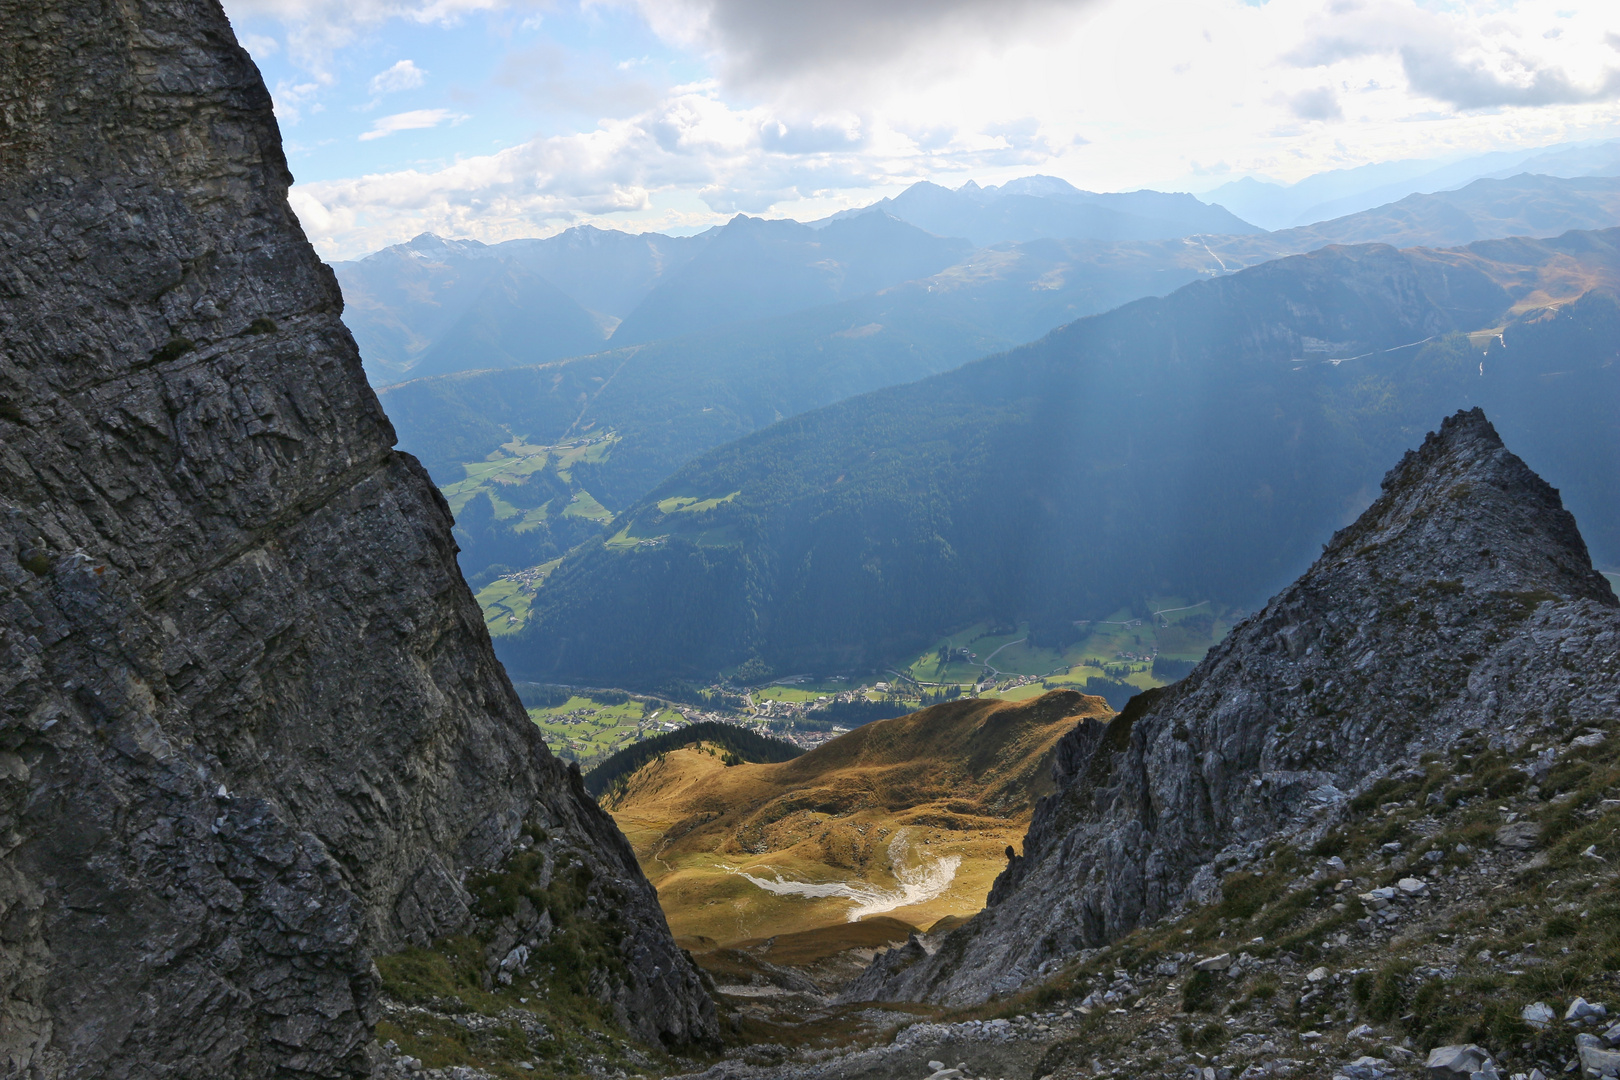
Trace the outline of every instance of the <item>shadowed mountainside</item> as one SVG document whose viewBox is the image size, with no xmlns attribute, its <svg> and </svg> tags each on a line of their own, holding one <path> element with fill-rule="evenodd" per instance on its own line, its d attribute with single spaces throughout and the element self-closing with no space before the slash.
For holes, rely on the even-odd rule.
<svg viewBox="0 0 1620 1080">
<path fill-rule="evenodd" d="M 0 1073 L 44 1079 L 93 1076 L 256 1077 L 369 1075 L 380 1003 L 376 956 L 460 934 L 483 950 L 503 934 L 567 952 L 584 936 L 604 943 L 588 961 L 597 994 L 584 1005 L 649 1041 L 707 1039 L 718 1030 L 713 1004 L 678 949 L 621 835 L 541 742 L 497 661 L 455 559 L 447 508 L 416 461 L 391 449 L 394 433 L 365 381 L 334 279 L 313 252 L 286 202 L 289 176 L 268 92 L 214 0 L 0 0 L 0 567 Z M 521 868 L 555 868 L 577 892 L 525 883 L 555 901 L 556 935 L 542 934 L 534 906 L 491 931 L 470 888 L 484 873 L 509 869 L 522 848 Z"/>
<path fill-rule="evenodd" d="M 1322 539 L 1371 500 L 1380 464 L 1419 440 L 1433 413 L 1478 402 L 1488 403 L 1535 463 L 1558 481 L 1605 559 L 1619 559 L 1620 373 L 1615 361 L 1617 238 L 1613 230 L 1544 241 L 1496 240 L 1449 252 L 1350 246 L 1279 260 L 1075 323 L 1034 344 L 923 381 L 862 396 L 782 423 L 695 460 L 613 521 L 614 535 L 574 550 L 537 591 L 527 625 L 497 643 L 504 662 L 525 676 L 620 682 L 710 672 L 756 655 L 777 670 L 834 670 L 882 661 L 977 619 L 1031 620 L 1038 639 L 1052 645 L 1075 639 L 1074 619 L 1098 618 L 1143 595 L 1173 593 L 1250 606 L 1308 563 Z"/>
</svg>

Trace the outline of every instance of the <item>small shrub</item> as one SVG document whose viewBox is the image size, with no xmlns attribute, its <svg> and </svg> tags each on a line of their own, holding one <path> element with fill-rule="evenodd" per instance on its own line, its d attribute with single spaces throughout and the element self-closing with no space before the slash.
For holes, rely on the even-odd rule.
<svg viewBox="0 0 1620 1080">
<path fill-rule="evenodd" d="M 1218 1048 L 1227 1042 L 1229 1034 L 1225 1025 L 1216 1022 L 1212 1022 L 1195 1029 L 1189 1025 L 1181 1027 L 1178 1032 L 1178 1037 L 1185 1048 L 1191 1050 L 1209 1050 Z"/>
<path fill-rule="evenodd" d="M 1407 1000 L 1405 981 L 1413 966 L 1408 962 L 1398 961 L 1387 965 L 1375 975 L 1365 972 L 1359 974 L 1352 982 L 1352 996 L 1364 1009 L 1368 1017 L 1377 1022 L 1387 1022 L 1401 1015 Z"/>
<path fill-rule="evenodd" d="M 1216 910 L 1219 917 L 1228 918 L 1247 919 L 1258 913 L 1263 906 L 1279 897 L 1285 891 L 1285 884 L 1279 875 L 1262 876 L 1244 872 L 1229 874 L 1221 883 L 1223 898 Z"/>
<path fill-rule="evenodd" d="M 1218 986 L 1214 975 L 1209 971 L 1195 970 L 1184 985 L 1182 993 L 1182 1011 L 1191 1013 L 1212 1011 L 1216 1003 Z"/>
<path fill-rule="evenodd" d="M 1572 937 L 1580 931 L 1580 922 L 1567 913 L 1558 913 L 1546 919 L 1544 928 L 1546 936 L 1550 938 L 1561 939 Z"/>
</svg>

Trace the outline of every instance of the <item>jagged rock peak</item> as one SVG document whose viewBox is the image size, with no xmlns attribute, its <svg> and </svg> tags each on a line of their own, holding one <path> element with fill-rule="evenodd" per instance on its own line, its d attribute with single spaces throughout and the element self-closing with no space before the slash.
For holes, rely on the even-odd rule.
<svg viewBox="0 0 1620 1080">
<path fill-rule="evenodd" d="M 1433 580 L 1460 581 L 1470 588 L 1549 592 L 1562 599 L 1590 599 L 1611 605 L 1618 603 L 1605 577 L 1594 568 L 1573 516 L 1563 506 L 1558 492 L 1508 449 L 1480 408 L 1448 416 L 1417 450 L 1409 451 L 1382 482 L 1382 496 L 1353 524 L 1334 536 L 1312 574 L 1342 560 L 1360 561 L 1370 570 L 1411 582 Z"/>
<path fill-rule="evenodd" d="M 507 948 L 543 932 L 534 905 L 485 934 L 467 879 L 518 863 L 589 880 L 578 919 L 608 927 L 622 957 L 599 957 L 592 988 L 628 1027 L 648 1039 L 699 1039 L 717 1030 L 713 1005 L 677 947 L 624 838 L 544 745 L 494 656 L 479 610 L 457 569 L 448 507 L 416 460 L 393 450 L 394 433 L 366 382 L 332 273 L 319 261 L 287 204 L 288 174 L 267 90 L 215 0 L 0 0 L 0 1074 L 8 1078 L 345 1076 L 365 1073 L 380 1001 L 375 956 L 469 930 Z"/>
<path fill-rule="evenodd" d="M 1584 542 L 1555 491 L 1505 448 L 1482 412 L 1457 413 L 1387 475 L 1382 494 L 1354 524 L 1335 535 L 1313 567 L 1227 636 L 1182 682 L 1137 696 L 1110 723 L 1082 723 L 1060 743 L 1053 759 L 1058 791 L 1037 806 L 1023 849 L 994 885 L 987 908 L 928 955 L 885 954 L 845 992 L 846 1000 L 930 1000 L 961 1004 L 1017 989 L 1084 949 L 1112 941 L 1139 925 L 1219 896 L 1221 871 L 1281 842 L 1309 843 L 1334 823 L 1355 791 L 1474 730 L 1507 745 L 1612 717 L 1620 707 L 1620 601 L 1591 565 Z"/>
</svg>

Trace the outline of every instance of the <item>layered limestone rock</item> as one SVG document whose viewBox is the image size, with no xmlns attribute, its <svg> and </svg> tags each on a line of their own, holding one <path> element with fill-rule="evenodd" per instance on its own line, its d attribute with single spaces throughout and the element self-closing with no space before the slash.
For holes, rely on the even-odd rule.
<svg viewBox="0 0 1620 1080">
<path fill-rule="evenodd" d="M 618 831 L 545 748 L 493 656 L 480 614 L 455 565 L 449 511 L 415 460 L 391 450 L 395 435 L 365 381 L 331 272 L 317 259 L 285 201 L 290 180 L 267 92 L 215 0 L 0 0 L 0 1075 L 34 1077 L 349 1075 L 362 1070 L 378 993 L 372 956 L 467 928 L 471 901 L 464 881 L 537 837 L 547 868 L 580 863 L 592 881 L 583 916 L 614 922 L 622 958 L 596 985 L 629 1029 L 648 1039 L 684 1040 L 712 1035 L 716 1015 Z M 512 926 L 508 938 L 544 933 L 544 925 Z"/>
<path fill-rule="evenodd" d="M 1024 848 L 995 884 L 987 908 L 928 955 L 916 946 L 882 955 L 845 996 L 851 999 L 910 999 L 965 1003 L 1015 989 L 1086 947 L 1098 946 L 1184 905 L 1218 897 L 1221 860 L 1277 839 L 1320 831 L 1350 792 L 1472 729 L 1499 743 L 1518 743 L 1531 728 L 1612 718 L 1620 708 L 1620 606 L 1555 491 L 1507 449 L 1479 410 L 1451 417 L 1385 477 L 1382 494 L 1356 523 L 1335 535 L 1311 570 L 1238 627 L 1183 682 L 1138 696 L 1111 722 L 1084 724 L 1061 742 L 1055 767 L 1060 790 L 1038 806 Z"/>
</svg>

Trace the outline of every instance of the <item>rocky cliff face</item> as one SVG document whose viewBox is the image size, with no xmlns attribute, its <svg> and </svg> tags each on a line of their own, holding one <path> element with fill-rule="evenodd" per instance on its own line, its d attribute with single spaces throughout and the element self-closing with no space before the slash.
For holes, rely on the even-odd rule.
<svg viewBox="0 0 1620 1080">
<path fill-rule="evenodd" d="M 364 380 L 333 277 L 314 255 L 284 199 L 290 181 L 266 89 L 214 0 L 0 0 L 0 1075 L 35 1077 L 348 1075 L 362 1069 L 378 992 L 372 956 L 466 928 L 472 903 L 464 881 L 537 838 L 547 867 L 580 863 L 592 883 L 582 916 L 615 923 L 623 962 L 599 989 L 628 1027 L 646 1038 L 687 1039 L 712 1033 L 716 1017 L 617 830 L 545 748 L 494 658 L 478 611 L 455 566 L 448 510 L 415 460 L 392 450 L 393 432 Z M 513 924 L 506 937 L 544 931 Z"/>
<path fill-rule="evenodd" d="M 884 954 L 849 991 L 851 999 L 928 999 L 964 1004 L 1016 988 L 1084 948 L 1099 945 L 1184 906 L 1218 897 L 1220 866 L 1279 838 L 1322 830 L 1351 792 L 1426 750 L 1443 749 L 1464 731 L 1477 730 L 1500 744 L 1550 720 L 1569 725 L 1612 717 L 1620 706 L 1620 610 L 1556 492 L 1506 449 L 1480 410 L 1452 417 L 1386 476 L 1381 496 L 1356 523 L 1335 535 L 1311 570 L 1233 632 L 1180 684 L 1138 696 L 1114 721 L 1082 725 L 1059 746 L 1059 792 L 1038 806 L 1024 849 L 997 881 L 986 910 L 925 957 L 917 947 Z"/>
</svg>

